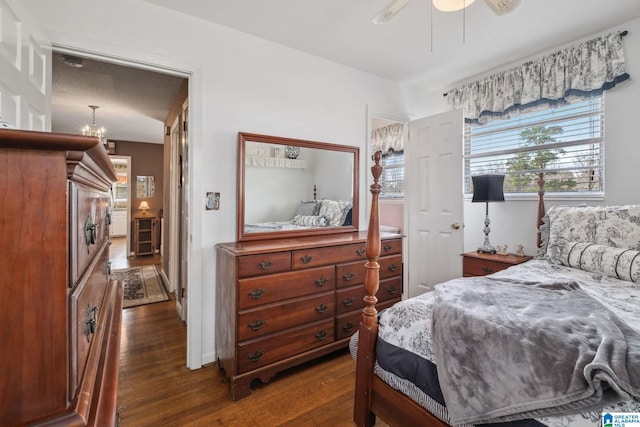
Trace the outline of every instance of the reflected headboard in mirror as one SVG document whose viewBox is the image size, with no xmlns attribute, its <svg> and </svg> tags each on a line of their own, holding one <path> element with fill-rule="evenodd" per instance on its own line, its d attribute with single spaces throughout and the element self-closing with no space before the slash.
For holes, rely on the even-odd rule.
<svg viewBox="0 0 640 427">
<path fill-rule="evenodd" d="M 359 147 L 240 132 L 238 139 L 238 222 L 237 237 L 239 241 L 338 233 L 358 231 L 359 226 L 359 184 L 358 180 L 359 162 Z"/>
</svg>

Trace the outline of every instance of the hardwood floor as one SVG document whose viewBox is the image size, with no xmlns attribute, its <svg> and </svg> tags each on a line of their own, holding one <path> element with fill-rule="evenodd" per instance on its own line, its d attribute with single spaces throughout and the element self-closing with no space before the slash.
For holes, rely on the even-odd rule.
<svg viewBox="0 0 640 427">
<path fill-rule="evenodd" d="M 173 297 L 171 301 L 124 309 L 123 318 L 118 399 L 120 426 L 266 426 L 352 426 L 355 363 L 346 349 L 278 374 L 268 384 L 255 384 L 252 395 L 236 402 L 231 402 L 228 382 L 214 364 L 193 371 L 186 368 L 186 325 L 178 318 Z M 138 262 L 157 263 L 158 256 L 130 259 L 126 263 Z M 116 249 L 112 244 L 112 262 L 116 265 Z M 119 260 L 118 265 L 124 265 L 126 260 Z M 379 421 L 378 426 L 387 425 Z"/>
</svg>

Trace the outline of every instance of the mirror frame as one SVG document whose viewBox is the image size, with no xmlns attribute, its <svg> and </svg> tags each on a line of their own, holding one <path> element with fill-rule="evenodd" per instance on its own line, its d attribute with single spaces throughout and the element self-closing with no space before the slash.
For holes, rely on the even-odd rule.
<svg viewBox="0 0 640 427">
<path fill-rule="evenodd" d="M 237 241 L 247 241 L 297 237 L 355 232 L 359 230 L 359 147 L 281 137 L 239 132 L 238 137 L 237 197 Z M 353 174 L 352 183 L 353 187 L 352 216 L 352 225 L 345 226 L 323 227 L 293 230 L 245 233 L 245 159 L 247 142 L 254 142 L 290 146 L 294 146 L 344 152 L 353 154 Z"/>
</svg>

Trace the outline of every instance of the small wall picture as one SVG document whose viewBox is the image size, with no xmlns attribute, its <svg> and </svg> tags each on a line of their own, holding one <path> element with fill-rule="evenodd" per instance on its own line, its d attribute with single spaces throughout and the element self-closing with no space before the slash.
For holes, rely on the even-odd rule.
<svg viewBox="0 0 640 427">
<path fill-rule="evenodd" d="M 106 145 L 107 150 L 108 154 L 116 154 L 116 149 L 115 142 L 113 141 L 108 141 Z"/>
<path fill-rule="evenodd" d="M 217 210 L 219 209 L 220 201 L 220 193 L 218 192 L 207 192 L 206 195 L 206 210 Z"/>
</svg>

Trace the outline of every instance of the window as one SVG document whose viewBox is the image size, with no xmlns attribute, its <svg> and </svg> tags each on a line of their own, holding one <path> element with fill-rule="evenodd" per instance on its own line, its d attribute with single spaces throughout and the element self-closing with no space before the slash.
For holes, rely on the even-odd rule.
<svg viewBox="0 0 640 427">
<path fill-rule="evenodd" d="M 381 190 L 380 197 L 387 198 L 400 198 L 404 196 L 404 153 L 398 153 L 390 152 L 381 158 L 381 164 L 383 171 L 380 180 Z"/>
<path fill-rule="evenodd" d="M 472 194 L 470 176 L 475 175 L 493 173 L 505 174 L 504 193 L 538 193 L 537 179 L 540 172 L 544 173 L 545 192 L 566 195 L 602 195 L 604 191 L 603 181 L 604 171 L 603 151 L 604 147 L 604 99 L 601 95 L 587 100 L 574 101 L 559 107 L 546 109 L 524 114 L 513 114 L 510 119 L 496 120 L 484 125 L 465 125 L 465 194 Z"/>
</svg>

